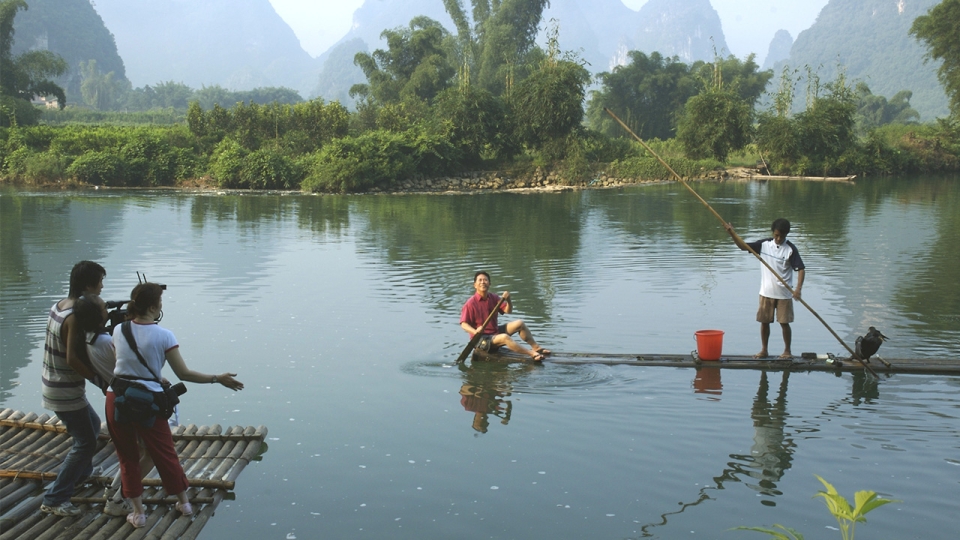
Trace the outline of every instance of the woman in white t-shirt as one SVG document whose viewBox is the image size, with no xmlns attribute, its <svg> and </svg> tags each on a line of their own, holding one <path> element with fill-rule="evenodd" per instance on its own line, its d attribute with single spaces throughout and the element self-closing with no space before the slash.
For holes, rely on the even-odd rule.
<svg viewBox="0 0 960 540">
<path fill-rule="evenodd" d="M 118 326 L 114 329 L 113 342 L 117 358 L 114 376 L 135 382 L 156 393 L 162 390 L 158 377 L 167 362 L 180 380 L 197 383 L 218 383 L 235 391 L 243 389 L 243 384 L 234 378 L 236 373 L 205 374 L 189 369 L 181 356 L 178 343 L 172 332 L 156 324 L 162 312 L 162 285 L 147 282 L 137 285 L 132 291 L 128 309 L 131 320 L 131 332 L 137 347 L 146 364 L 142 364 Z M 107 393 L 106 410 L 108 425 L 119 457 L 123 496 L 132 502 L 133 510 L 127 517 L 127 521 L 136 528 L 142 528 L 147 521 L 142 501 L 143 486 L 139 460 L 140 449 L 137 436 L 141 438 L 159 473 L 165 492 L 177 496 L 176 508 L 184 515 L 192 515 L 193 511 L 185 491 L 189 486 L 174 445 L 171 432 L 166 420 L 158 416 L 152 426 L 148 428 L 138 423 L 122 423 L 115 421 L 115 395 L 112 389 Z"/>
</svg>

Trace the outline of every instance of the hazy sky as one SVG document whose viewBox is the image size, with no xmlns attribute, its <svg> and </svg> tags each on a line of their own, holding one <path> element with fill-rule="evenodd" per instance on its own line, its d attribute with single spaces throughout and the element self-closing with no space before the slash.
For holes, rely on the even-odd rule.
<svg viewBox="0 0 960 540">
<path fill-rule="evenodd" d="M 731 53 L 741 58 L 750 52 L 756 52 L 760 64 L 766 55 L 769 44 L 775 32 L 780 29 L 787 29 L 795 40 L 799 32 L 812 25 L 827 0 L 710 0 L 720 17 L 725 37 Z M 291 27 L 300 40 L 302 47 L 313 56 L 317 56 L 325 51 L 349 31 L 354 11 L 362 5 L 364 0 L 269 0 L 277 12 Z M 637 10 L 648 0 L 622 0 L 627 7 Z"/>
</svg>

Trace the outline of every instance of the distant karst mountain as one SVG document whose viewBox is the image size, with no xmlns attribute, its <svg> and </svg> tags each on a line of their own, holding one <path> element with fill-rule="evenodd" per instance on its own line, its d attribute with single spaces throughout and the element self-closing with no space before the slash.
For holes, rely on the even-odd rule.
<svg viewBox="0 0 960 540">
<path fill-rule="evenodd" d="M 651 0 L 637 12 L 626 7 L 621 0 L 552 0 L 543 14 L 540 28 L 545 28 L 555 19 L 559 27 L 559 42 L 562 50 L 576 52 L 586 61 L 591 72 L 607 71 L 625 62 L 628 50 L 640 50 L 647 53 L 658 51 L 665 56 L 677 56 L 687 64 L 697 60 L 713 60 L 714 50 L 723 55 L 729 54 L 719 18 L 708 0 Z M 437 21 L 452 32 L 456 31 L 440 0 L 367 0 L 355 13 L 351 30 L 329 51 L 319 58 L 323 65 L 323 71 L 312 93 L 328 99 L 343 99 L 351 85 L 365 81 L 360 70 L 352 66 L 353 54 L 387 47 L 380 37 L 382 30 L 407 26 L 414 16 L 424 15 Z M 544 35 L 541 31 L 540 40 L 542 46 Z M 469 1 L 465 0 L 464 5 L 469 8 Z"/>
<path fill-rule="evenodd" d="M 248 90 L 255 87 L 282 86 L 292 88 L 306 95 L 316 82 L 319 65 L 302 48 L 291 28 L 276 12 L 268 0 L 96 0 L 96 9 L 116 38 L 117 47 L 127 66 L 127 76 L 135 87 L 166 81 L 181 82 L 195 88 L 217 84 L 233 90 Z"/>
<path fill-rule="evenodd" d="M 99 71 L 103 73 L 113 72 L 116 80 L 125 80 L 125 65 L 119 54 L 113 36 L 88 0 L 28 0 L 28 9 L 19 11 L 14 20 L 14 42 L 10 50 L 14 56 L 30 50 L 48 50 L 61 56 L 67 63 L 69 67 L 67 72 L 54 81 L 65 90 L 68 104 L 81 101 L 81 78 L 79 66 L 81 62 L 96 60 Z"/>
<path fill-rule="evenodd" d="M 677 56 L 682 61 L 689 64 L 698 60 L 712 61 L 715 55 L 728 56 L 729 52 L 723 33 L 719 16 L 712 6 L 709 0 L 650 0 L 640 8 L 638 15 L 638 30 L 635 36 L 632 49 L 649 53 L 655 51 L 659 52 L 664 56 Z"/>
<path fill-rule="evenodd" d="M 939 62 L 924 63 L 924 56 L 928 50 L 908 33 L 915 18 L 926 13 L 941 0 L 831 0 L 821 12 L 813 26 L 799 34 L 790 51 L 789 57 L 775 65 L 778 74 L 783 65 L 802 70 L 807 66 L 817 71 L 822 82 L 835 80 L 838 64 L 845 67 L 848 79 L 861 80 L 869 86 L 873 94 L 891 97 L 901 90 L 913 91 L 911 105 L 921 114 L 921 122 L 948 114 L 947 98 L 936 77 Z M 802 104 L 805 94 L 804 87 L 797 91 L 797 100 Z"/>
<path fill-rule="evenodd" d="M 790 52 L 794 42 L 793 38 L 788 31 L 782 29 L 777 31 L 769 46 L 768 52 L 762 66 L 763 70 L 772 69 L 777 63 L 789 58 Z"/>
</svg>

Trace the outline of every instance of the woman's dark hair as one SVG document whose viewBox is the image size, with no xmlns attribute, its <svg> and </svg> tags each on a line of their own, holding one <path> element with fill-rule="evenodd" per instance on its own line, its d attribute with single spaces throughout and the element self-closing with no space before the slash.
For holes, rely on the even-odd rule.
<svg viewBox="0 0 960 540">
<path fill-rule="evenodd" d="M 163 287 L 156 283 L 147 282 L 136 285 L 131 293 L 131 299 L 127 306 L 128 313 L 135 317 L 145 315 L 147 311 L 154 306 L 159 305 L 161 296 L 163 292 Z"/>
<path fill-rule="evenodd" d="M 87 290 L 97 286 L 106 275 L 105 269 L 97 263 L 88 260 L 84 260 L 75 264 L 72 269 L 70 277 L 68 297 L 73 298 L 79 298 Z"/>
<path fill-rule="evenodd" d="M 771 227 L 771 231 L 778 231 L 785 235 L 789 234 L 791 228 L 791 224 L 787 219 L 783 218 L 778 218 L 772 223 Z"/>
<path fill-rule="evenodd" d="M 80 331 L 83 332 L 95 332 L 103 327 L 104 320 L 99 297 L 92 295 L 84 295 L 75 302 L 73 309 L 73 315 Z"/>
</svg>

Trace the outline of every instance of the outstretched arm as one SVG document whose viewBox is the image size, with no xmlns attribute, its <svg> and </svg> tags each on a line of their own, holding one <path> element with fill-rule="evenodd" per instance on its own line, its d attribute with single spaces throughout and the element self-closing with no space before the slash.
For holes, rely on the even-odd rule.
<svg viewBox="0 0 960 540">
<path fill-rule="evenodd" d="M 179 351 L 179 348 L 174 348 L 167 352 L 165 356 L 167 361 L 179 379 L 185 381 L 197 383 L 218 383 L 235 391 L 244 389 L 244 384 L 235 379 L 236 374 L 226 372 L 219 375 L 215 375 L 205 374 L 189 369 L 186 365 Z"/>
</svg>

